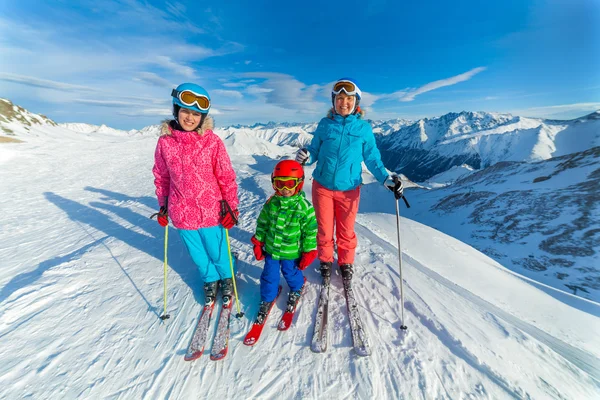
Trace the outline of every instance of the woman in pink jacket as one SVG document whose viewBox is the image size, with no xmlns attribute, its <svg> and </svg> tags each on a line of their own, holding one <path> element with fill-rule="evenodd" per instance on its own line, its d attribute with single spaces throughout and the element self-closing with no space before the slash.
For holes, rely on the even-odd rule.
<svg viewBox="0 0 600 400">
<path fill-rule="evenodd" d="M 220 280 L 224 304 L 231 302 L 233 285 L 225 231 L 237 223 L 238 207 L 236 176 L 223 142 L 213 131 L 213 120 L 208 114 L 211 105 L 209 96 L 205 89 L 193 83 L 183 83 L 172 91 L 174 120 L 163 123 L 160 137 L 157 144 L 153 172 L 155 179 L 156 193 L 160 209 L 158 221 L 163 226 L 167 225 L 169 216 L 180 235 L 203 279 L 206 305 L 210 305 L 215 301 L 218 283 Z M 227 214 L 221 215 L 221 203 L 223 199 L 227 204 Z"/>
</svg>

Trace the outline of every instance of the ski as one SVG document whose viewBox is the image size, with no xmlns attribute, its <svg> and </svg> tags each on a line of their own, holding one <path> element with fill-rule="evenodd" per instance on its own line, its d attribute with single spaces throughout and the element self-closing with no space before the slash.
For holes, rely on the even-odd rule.
<svg viewBox="0 0 600 400">
<path fill-rule="evenodd" d="M 204 306 L 192 338 L 190 342 L 184 358 L 185 361 L 192 361 L 198 359 L 202 354 L 204 350 L 205 344 L 208 334 L 210 322 L 215 302 L 212 302 L 212 304 Z"/>
<path fill-rule="evenodd" d="M 323 277 L 323 282 L 320 293 L 313 336 L 311 346 L 311 351 L 318 353 L 324 353 L 327 349 L 327 338 L 328 316 L 329 293 L 330 285 L 330 277 Z"/>
<path fill-rule="evenodd" d="M 360 356 L 368 356 L 372 353 L 368 341 L 367 334 L 365 330 L 360 316 L 357 302 L 351 284 L 351 280 L 344 280 L 343 283 L 351 329 L 353 344 L 355 352 Z"/>
<path fill-rule="evenodd" d="M 230 323 L 231 313 L 235 297 L 232 297 L 228 304 L 224 304 L 220 313 L 217 325 L 217 331 L 214 339 L 212 345 L 210 359 L 216 361 L 223 359 L 227 355 L 230 333 Z M 237 266 L 238 255 L 236 251 L 232 253 L 234 266 Z"/>
<path fill-rule="evenodd" d="M 233 297 L 228 304 L 222 307 L 218 320 L 217 327 L 217 331 L 214 339 L 212 345 L 210 359 L 214 361 L 221 360 L 227 355 L 228 349 L 230 329 L 230 320 L 233 302 Z"/>
<path fill-rule="evenodd" d="M 275 299 L 272 303 L 267 315 L 261 324 L 253 323 L 251 329 L 245 338 L 243 343 L 248 346 L 253 346 L 258 341 L 260 337 L 265 324 L 272 309 L 275 304 L 278 297 L 282 290 L 282 286 L 280 284 L 277 295 Z"/>
<path fill-rule="evenodd" d="M 301 296 L 297 302 L 294 306 L 292 310 L 288 310 L 287 307 L 281 318 L 277 328 L 278 330 L 283 331 L 287 330 L 292 324 L 295 313 L 299 302 L 301 298 L 304 293 L 306 285 L 306 277 L 304 277 L 304 281 L 303 285 L 301 289 Z"/>
</svg>

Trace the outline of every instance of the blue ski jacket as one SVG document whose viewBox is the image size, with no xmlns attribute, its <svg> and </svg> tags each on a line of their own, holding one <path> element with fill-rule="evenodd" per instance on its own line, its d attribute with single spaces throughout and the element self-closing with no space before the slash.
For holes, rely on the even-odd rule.
<svg viewBox="0 0 600 400">
<path fill-rule="evenodd" d="M 361 114 L 352 114 L 345 117 L 332 113 L 321 120 L 307 149 L 310 155 L 307 164 L 317 163 L 312 177 L 323 186 L 331 190 L 345 191 L 354 189 L 362 183 L 362 162 L 364 161 L 368 169 L 382 185 L 389 175 L 382 162 L 380 153 L 376 145 L 375 138 L 370 124 L 362 118 Z"/>
</svg>

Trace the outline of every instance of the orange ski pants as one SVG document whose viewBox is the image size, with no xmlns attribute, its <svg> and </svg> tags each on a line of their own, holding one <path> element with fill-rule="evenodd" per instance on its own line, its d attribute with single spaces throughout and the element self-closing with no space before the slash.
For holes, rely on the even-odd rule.
<svg viewBox="0 0 600 400">
<path fill-rule="evenodd" d="M 334 227 L 336 239 L 338 258 L 338 264 L 354 263 L 355 251 L 357 244 L 357 240 L 354 228 L 360 197 L 360 186 L 352 190 L 346 191 L 339 191 L 327 189 L 315 180 L 313 180 L 312 193 L 312 199 L 318 225 L 317 241 L 318 257 L 321 262 L 333 262 L 334 258 Z"/>
</svg>

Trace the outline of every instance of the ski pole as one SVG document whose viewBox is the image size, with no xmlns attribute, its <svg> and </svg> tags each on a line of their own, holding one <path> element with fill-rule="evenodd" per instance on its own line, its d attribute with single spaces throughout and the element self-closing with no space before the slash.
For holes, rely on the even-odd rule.
<svg viewBox="0 0 600 400">
<path fill-rule="evenodd" d="M 168 240 L 168 223 L 165 227 L 164 253 L 164 312 L 162 316 L 160 316 L 161 320 L 165 320 L 170 318 L 170 316 L 167 312 L 167 268 L 168 262 L 167 258 Z"/>
<path fill-rule="evenodd" d="M 242 312 L 241 311 L 239 303 L 237 290 L 236 283 L 235 273 L 233 268 L 233 264 L 231 250 L 229 237 L 228 233 L 228 229 L 225 229 L 228 248 L 228 252 L 229 256 L 231 273 L 232 273 L 232 278 L 234 290 L 235 300 L 236 298 L 236 304 L 238 312 L 236 315 L 237 318 L 240 318 L 244 316 L 244 313 Z"/>
<path fill-rule="evenodd" d="M 401 323 L 400 327 L 402 330 L 406 330 L 408 326 L 404 325 L 404 316 L 404 298 L 403 287 L 402 264 L 402 257 L 400 237 L 400 226 L 399 203 L 399 199 L 395 199 L 396 209 L 397 230 L 398 246 L 399 263 L 400 281 L 401 305 Z"/>
<path fill-rule="evenodd" d="M 399 260 L 400 283 L 401 303 L 401 322 L 400 329 L 405 331 L 408 327 L 404 324 L 405 320 L 404 315 L 404 299 L 403 286 L 402 263 L 402 256 L 400 234 L 400 222 L 399 201 L 402 197 L 408 209 L 410 206 L 407 200 L 404 196 L 402 191 L 400 191 L 399 195 L 394 192 L 395 196 L 396 215 L 397 227 L 398 252 Z M 394 181 L 401 187 L 401 183 L 400 178 L 394 177 Z"/>
<path fill-rule="evenodd" d="M 230 267 L 232 275 L 232 279 L 234 290 L 235 299 L 238 312 L 236 315 L 237 319 L 243 317 L 244 315 L 240 308 L 236 283 L 235 272 L 233 268 L 233 264 L 231 250 L 230 241 L 228 231 L 229 230 L 225 228 L 229 259 L 230 263 Z M 221 215 L 224 216 L 228 213 L 233 213 L 229 205 L 225 200 L 221 200 L 220 204 L 221 206 Z"/>
</svg>

